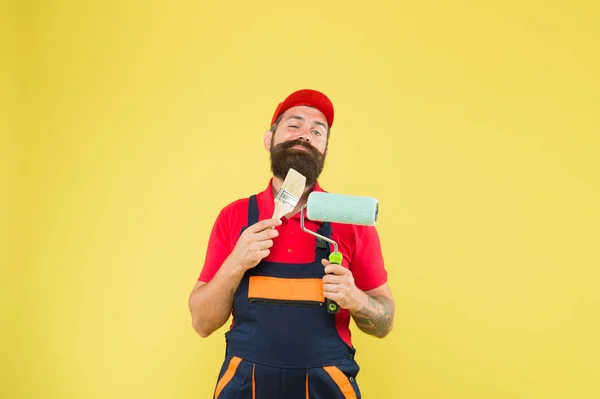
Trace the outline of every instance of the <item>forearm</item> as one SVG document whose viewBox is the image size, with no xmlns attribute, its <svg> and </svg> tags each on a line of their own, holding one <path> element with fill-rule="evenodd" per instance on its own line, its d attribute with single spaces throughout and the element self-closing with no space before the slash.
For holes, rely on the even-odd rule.
<svg viewBox="0 0 600 399">
<path fill-rule="evenodd" d="M 366 333 L 377 337 L 382 338 L 389 334 L 393 326 L 394 310 L 394 302 L 388 298 L 381 296 L 370 296 L 364 292 L 359 290 L 359 298 L 356 306 L 349 310 L 356 324 L 360 330 Z"/>
<path fill-rule="evenodd" d="M 199 287 L 190 294 L 189 305 L 192 318 L 192 324 L 195 331 L 202 337 L 206 337 L 222 326 L 228 319 L 231 313 L 235 293 L 243 276 L 243 270 L 235 265 L 228 259 L 224 263 L 212 279 L 207 283 Z"/>
</svg>

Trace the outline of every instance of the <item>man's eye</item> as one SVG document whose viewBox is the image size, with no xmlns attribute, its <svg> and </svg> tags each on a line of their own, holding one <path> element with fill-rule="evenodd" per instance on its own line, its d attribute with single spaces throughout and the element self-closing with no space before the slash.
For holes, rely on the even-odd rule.
<svg viewBox="0 0 600 399">
<path fill-rule="evenodd" d="M 298 126 L 296 125 L 288 125 L 293 128 L 298 128 Z"/>
<path fill-rule="evenodd" d="M 317 135 L 321 135 L 320 131 L 316 130 L 313 130 L 313 133 Z"/>
</svg>

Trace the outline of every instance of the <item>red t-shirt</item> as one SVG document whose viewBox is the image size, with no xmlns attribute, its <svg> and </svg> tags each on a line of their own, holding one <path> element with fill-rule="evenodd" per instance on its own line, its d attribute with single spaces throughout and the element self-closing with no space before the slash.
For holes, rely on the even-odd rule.
<svg viewBox="0 0 600 399">
<path fill-rule="evenodd" d="M 374 226 L 363 226 L 331 222 L 331 237 L 338 245 L 338 251 L 343 255 L 342 266 L 351 269 L 357 288 L 366 291 L 379 287 L 388 280 L 378 234 Z M 205 262 L 198 281 L 209 282 L 232 251 L 242 229 L 248 222 L 248 197 L 234 201 L 221 210 L 212 228 L 205 258 Z M 281 225 L 276 227 L 280 235 L 274 239 L 267 261 L 286 263 L 304 263 L 314 261 L 316 238 L 302 230 L 300 226 L 300 212 L 288 219 L 283 216 Z M 274 198 L 271 179 L 266 189 L 257 194 L 257 203 L 259 210 L 259 220 L 271 218 L 274 211 Z M 340 336 L 348 345 L 352 346 L 350 328 L 350 312 L 342 308 L 336 316 L 336 325 Z M 305 227 L 310 230 L 317 231 L 321 223 L 305 219 Z M 317 182 L 313 191 L 323 191 Z"/>
</svg>

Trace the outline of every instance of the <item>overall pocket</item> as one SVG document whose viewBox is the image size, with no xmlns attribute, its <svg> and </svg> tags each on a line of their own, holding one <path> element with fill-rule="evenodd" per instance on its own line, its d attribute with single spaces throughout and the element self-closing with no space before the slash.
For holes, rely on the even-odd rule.
<svg viewBox="0 0 600 399">
<path fill-rule="evenodd" d="M 361 394 L 355 376 L 347 374 L 338 367 L 334 365 L 326 366 L 308 369 L 307 386 L 308 397 L 312 399 L 361 399 Z"/>
<path fill-rule="evenodd" d="M 244 360 L 237 356 L 228 356 L 224 362 L 216 385 L 213 398 L 216 399 L 229 399 L 238 398 L 242 395 L 249 398 L 253 395 L 255 389 L 254 376 L 254 364 Z"/>
<path fill-rule="evenodd" d="M 248 300 L 250 304 L 280 305 L 295 306 L 309 306 L 320 307 L 324 305 L 323 285 L 322 280 L 318 278 L 287 278 L 264 276 L 251 276 L 249 280 L 248 293 Z"/>
</svg>

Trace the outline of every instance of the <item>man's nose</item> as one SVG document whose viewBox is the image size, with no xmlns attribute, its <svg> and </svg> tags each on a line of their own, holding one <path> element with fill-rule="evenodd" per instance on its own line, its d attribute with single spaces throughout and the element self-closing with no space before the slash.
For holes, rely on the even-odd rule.
<svg viewBox="0 0 600 399">
<path fill-rule="evenodd" d="M 299 133 L 298 139 L 305 140 L 305 141 L 310 142 L 310 133 L 309 128 L 303 128 Z"/>
</svg>

